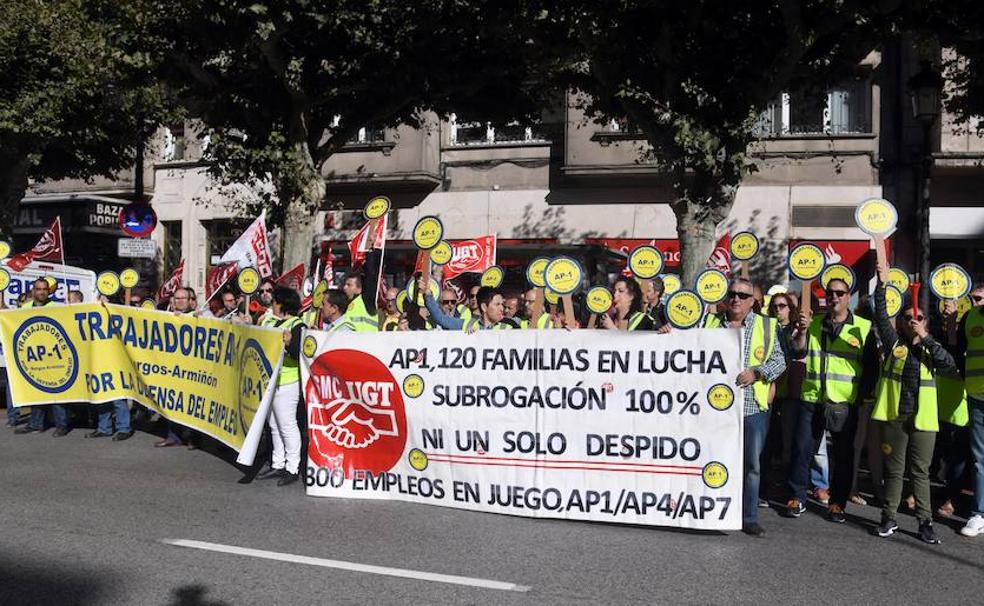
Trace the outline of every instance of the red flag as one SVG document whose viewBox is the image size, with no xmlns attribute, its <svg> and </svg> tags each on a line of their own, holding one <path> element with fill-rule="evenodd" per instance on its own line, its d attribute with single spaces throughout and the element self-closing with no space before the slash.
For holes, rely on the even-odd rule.
<svg viewBox="0 0 984 606">
<path fill-rule="evenodd" d="M 182 258 L 170 277 L 162 284 L 157 292 L 157 301 L 161 302 L 170 298 L 173 294 L 182 284 L 185 264 L 185 260 Z"/>
<path fill-rule="evenodd" d="M 296 266 L 292 269 L 286 272 L 276 279 L 277 284 L 296 291 L 300 293 L 302 289 L 305 275 L 305 265 L 302 263 Z"/>
<path fill-rule="evenodd" d="M 16 272 L 20 272 L 34 260 L 43 260 L 58 261 L 64 265 L 64 252 L 60 220 L 60 216 L 55 218 L 52 224 L 42 235 L 35 247 L 29 251 L 11 257 L 7 265 Z"/>
<path fill-rule="evenodd" d="M 445 280 L 449 280 L 464 273 L 481 273 L 496 263 L 496 252 L 497 244 L 495 235 L 488 235 L 475 239 L 451 241 L 450 244 L 453 252 L 451 261 L 444 266 L 443 276 Z M 422 271 L 423 263 L 422 255 L 418 254 L 416 263 L 415 272 Z"/>
<path fill-rule="evenodd" d="M 364 263 L 367 253 L 376 248 L 382 248 L 385 240 L 386 218 L 385 216 L 381 219 L 375 221 L 375 226 L 374 233 L 370 234 L 370 227 L 374 223 L 371 221 L 366 223 L 355 235 L 349 243 L 349 248 L 351 256 L 351 267 L 353 271 Z"/>
<path fill-rule="evenodd" d="M 238 271 L 238 264 L 234 262 L 215 266 L 210 270 L 206 279 L 205 290 L 205 297 L 206 301 L 210 300 L 216 292 L 218 292 Z"/>
</svg>

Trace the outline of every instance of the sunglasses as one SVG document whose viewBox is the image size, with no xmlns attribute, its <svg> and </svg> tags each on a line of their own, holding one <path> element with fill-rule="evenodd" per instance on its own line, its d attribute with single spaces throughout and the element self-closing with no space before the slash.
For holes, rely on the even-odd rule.
<svg viewBox="0 0 984 606">
<path fill-rule="evenodd" d="M 837 298 L 849 295 L 848 291 L 842 290 L 827 290 L 827 295 L 831 297 L 837 297 Z"/>
<path fill-rule="evenodd" d="M 910 315 L 905 315 L 903 316 L 903 320 L 907 322 L 911 322 L 914 321 L 919 322 L 923 321 L 924 317 L 922 314 L 914 316 Z"/>
<path fill-rule="evenodd" d="M 456 300 L 448 299 L 444 300 L 441 300 L 441 303 L 445 305 L 455 304 L 456 302 Z"/>
<path fill-rule="evenodd" d="M 784 303 L 776 303 L 775 305 L 774 303 L 774 308 L 779 309 L 784 309 L 788 308 L 788 305 Z"/>
<path fill-rule="evenodd" d="M 984 303 L 984 296 L 971 296 L 972 301 L 976 303 Z"/>
<path fill-rule="evenodd" d="M 748 293 L 735 291 L 728 291 L 727 296 L 729 299 L 738 297 L 737 298 L 744 301 L 752 297 L 753 295 L 752 293 Z"/>
<path fill-rule="evenodd" d="M 262 288 L 258 290 L 260 291 L 259 292 L 263 293 L 267 292 L 272 293 L 274 289 L 270 288 Z"/>
</svg>

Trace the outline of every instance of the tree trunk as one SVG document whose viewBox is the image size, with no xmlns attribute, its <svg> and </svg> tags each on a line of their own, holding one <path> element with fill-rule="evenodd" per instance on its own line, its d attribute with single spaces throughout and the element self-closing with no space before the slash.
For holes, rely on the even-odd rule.
<svg viewBox="0 0 984 606">
<path fill-rule="evenodd" d="M 733 205 L 737 188 L 736 186 L 721 185 L 713 179 L 698 176 L 689 181 L 677 191 L 677 199 L 670 203 L 677 220 L 677 229 L 681 253 L 681 280 L 685 288 L 693 288 L 698 274 L 704 269 L 717 241 L 716 230 L 719 224 L 726 219 Z"/>
<path fill-rule="evenodd" d="M 25 156 L 5 157 L 0 160 L 0 239 L 11 241 L 13 236 L 13 231 L 15 219 L 20 203 L 24 196 L 28 185 L 28 175 L 29 161 Z"/>
<path fill-rule="evenodd" d="M 321 231 L 316 221 L 318 209 L 322 206 L 326 192 L 326 185 L 318 167 L 316 167 L 305 145 L 300 155 L 305 165 L 301 168 L 304 176 L 302 190 L 292 197 L 288 206 L 281 236 L 282 264 L 282 271 L 286 271 L 303 262 L 309 272 L 315 236 Z"/>
</svg>

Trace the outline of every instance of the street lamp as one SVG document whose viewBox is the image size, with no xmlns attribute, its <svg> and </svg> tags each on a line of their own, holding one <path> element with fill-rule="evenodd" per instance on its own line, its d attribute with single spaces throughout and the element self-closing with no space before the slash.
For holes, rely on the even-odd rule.
<svg viewBox="0 0 984 606">
<path fill-rule="evenodd" d="M 909 79 L 908 85 L 914 119 L 923 126 L 922 161 L 920 165 L 919 177 L 921 182 L 916 207 L 919 279 L 924 282 L 929 279 L 931 242 L 930 225 L 930 197 L 931 171 L 933 163 L 931 134 L 933 127 L 941 113 L 941 98 L 944 81 L 939 72 L 934 69 L 929 61 L 922 61 L 921 70 Z M 929 288 L 922 288 L 919 305 L 923 313 L 928 313 Z"/>
</svg>

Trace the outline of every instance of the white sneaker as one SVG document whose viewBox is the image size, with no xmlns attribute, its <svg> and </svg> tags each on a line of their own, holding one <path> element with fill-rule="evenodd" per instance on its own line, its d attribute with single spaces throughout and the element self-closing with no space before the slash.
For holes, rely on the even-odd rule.
<svg viewBox="0 0 984 606">
<path fill-rule="evenodd" d="M 967 524 L 959 531 L 963 536 L 970 537 L 975 537 L 984 531 L 984 515 L 976 514 L 968 519 Z"/>
</svg>

